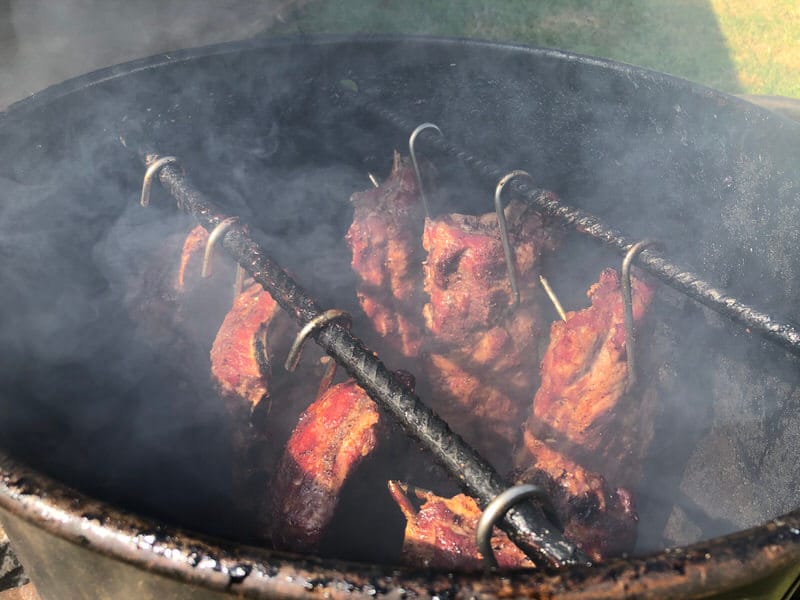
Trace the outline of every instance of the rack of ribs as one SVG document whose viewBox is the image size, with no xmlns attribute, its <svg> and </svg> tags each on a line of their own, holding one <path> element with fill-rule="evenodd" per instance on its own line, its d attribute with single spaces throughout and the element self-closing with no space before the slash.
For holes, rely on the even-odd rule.
<svg viewBox="0 0 800 600">
<path fill-rule="evenodd" d="M 537 284 L 541 255 L 555 249 L 556 241 L 550 229 L 545 227 L 540 214 L 513 200 L 506 208 L 509 236 L 514 253 L 520 289 L 520 304 L 512 308 L 512 293 L 495 213 L 476 216 L 450 214 L 425 221 L 423 245 L 428 255 L 423 267 L 424 287 L 429 299 L 422 310 L 428 334 L 426 373 L 434 392 L 432 405 L 459 434 L 502 471 L 508 465 L 530 402 L 530 394 L 538 382 L 538 348 L 542 331 Z"/>
<path fill-rule="evenodd" d="M 271 373 L 271 364 L 268 339 L 268 331 L 279 311 L 279 306 L 259 284 L 252 284 L 235 298 L 233 305 L 219 329 L 210 353 L 212 378 L 231 415 L 233 432 L 232 437 L 233 466 L 232 471 L 232 493 L 240 524 L 244 528 L 253 523 L 262 509 L 269 472 L 267 455 L 269 447 L 264 418 L 268 413 L 271 400 L 268 386 Z M 258 532 L 256 536 L 263 536 L 263 532 Z"/>
<path fill-rule="evenodd" d="M 517 463 L 525 472 L 524 479 L 547 486 L 565 529 L 565 535 L 577 543 L 595 560 L 631 550 L 636 537 L 637 519 L 631 493 L 625 488 L 636 484 L 643 455 L 652 434 L 651 414 L 639 387 L 628 391 L 625 331 L 619 275 L 614 269 L 606 269 L 588 292 L 591 307 L 567 313 L 566 320 L 552 323 L 550 342 L 541 364 L 541 385 L 534 398 L 532 411 L 525 426 L 524 446 L 517 456 Z M 652 288 L 641 279 L 632 277 L 634 323 L 641 325 L 653 297 Z"/>
<path fill-rule="evenodd" d="M 419 239 L 421 234 L 424 215 L 413 168 L 409 160 L 395 152 L 392 170 L 388 178 L 378 187 L 351 195 L 351 202 L 354 207 L 353 220 L 345 239 L 352 253 L 352 267 L 358 277 L 357 295 L 360 305 L 376 331 L 391 348 L 407 357 L 417 357 L 423 342 L 423 327 L 419 316 L 423 303 L 422 287 L 420 271 L 424 255 Z"/>
<path fill-rule="evenodd" d="M 628 389 L 624 319 L 618 272 L 607 268 L 588 292 L 592 305 L 584 310 L 567 313 L 567 320 L 553 323 L 550 343 L 541 365 L 541 384 L 524 430 L 524 446 L 515 456 L 522 480 L 543 486 L 551 497 L 567 538 L 580 546 L 592 560 L 601 560 L 631 550 L 636 538 L 637 518 L 631 493 L 623 486 L 635 484 L 652 430 L 651 413 L 641 401 L 640 388 Z M 417 489 L 410 495 L 407 486 L 390 481 L 390 492 L 407 520 L 403 550 L 404 561 L 414 564 L 421 560 L 427 564 L 449 568 L 479 566 L 481 560 L 475 541 L 475 531 L 481 512 L 475 501 L 461 495 L 446 499 Z M 634 322 L 641 326 L 653 296 L 651 287 L 639 278 L 632 278 Z M 496 531 L 491 541 L 501 567 L 526 566 L 525 558 Z"/>
<path fill-rule="evenodd" d="M 426 384 L 431 390 L 431 405 L 461 436 L 501 470 L 510 468 L 512 451 L 518 439 L 532 391 L 538 382 L 538 349 L 542 328 L 539 312 L 538 276 L 541 255 L 557 246 L 552 228 L 546 227 L 540 215 L 522 203 L 513 200 L 505 210 L 521 291 L 520 305 L 511 309 L 512 292 L 495 212 L 476 217 L 452 213 L 432 219 L 425 219 L 412 164 L 395 152 L 392 174 L 381 186 L 353 195 L 354 217 L 346 238 L 352 253 L 352 266 L 359 279 L 357 296 L 374 329 L 389 347 L 414 360 L 413 366 L 426 372 Z"/>
<path fill-rule="evenodd" d="M 375 404 L 353 379 L 328 387 L 303 413 L 286 446 L 272 485 L 270 507 L 264 521 L 271 523 L 273 543 L 276 547 L 297 552 L 313 552 L 318 550 L 325 531 L 333 516 L 343 485 L 357 467 L 377 447 L 380 416 Z"/>
<path fill-rule="evenodd" d="M 476 528 L 482 512 L 473 498 L 462 494 L 447 498 L 440 497 L 429 491 L 411 487 L 398 481 L 388 481 L 388 487 L 392 497 L 406 518 L 405 535 L 401 559 L 408 564 L 432 568 L 453 569 L 480 569 L 483 565 L 476 541 Z M 490 541 L 500 568 L 533 567 L 533 563 L 509 539 L 502 531 L 495 529 Z"/>
</svg>

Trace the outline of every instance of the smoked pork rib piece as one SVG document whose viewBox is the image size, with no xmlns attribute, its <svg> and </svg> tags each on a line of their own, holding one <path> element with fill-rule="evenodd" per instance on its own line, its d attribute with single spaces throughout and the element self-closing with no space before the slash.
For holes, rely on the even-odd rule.
<svg viewBox="0 0 800 600">
<path fill-rule="evenodd" d="M 424 214 L 413 168 L 409 160 L 395 152 L 392 173 L 379 187 L 353 194 L 351 200 L 354 207 L 353 221 L 345 238 L 352 253 L 352 267 L 359 277 L 357 293 L 360 304 L 378 334 L 382 336 L 390 346 L 404 356 L 413 357 L 418 355 L 422 342 L 422 323 L 419 315 L 423 302 L 421 283 L 421 265 L 424 255 L 420 242 Z"/>
<path fill-rule="evenodd" d="M 459 347 L 475 333 L 483 334 L 489 327 L 505 324 L 512 295 L 496 214 L 492 212 L 479 216 L 452 214 L 426 220 L 423 235 L 423 246 L 428 255 L 424 265 L 424 288 L 429 297 L 423 311 L 428 330 L 439 340 Z M 514 200 L 505 209 L 510 243 L 514 252 L 522 306 L 531 306 L 536 296 L 540 257 L 544 252 L 553 250 L 556 244 L 552 229 L 545 226 L 541 215 L 522 203 Z"/>
<path fill-rule="evenodd" d="M 262 509 L 264 487 L 269 476 L 266 457 L 269 447 L 265 429 L 254 418 L 255 411 L 267 413 L 270 400 L 268 386 L 270 374 L 270 361 L 266 334 L 270 325 L 278 313 L 280 307 L 259 284 L 253 284 L 238 296 L 219 329 L 210 353 L 212 378 L 227 406 L 232 419 L 233 495 L 242 526 L 255 522 Z"/>
<path fill-rule="evenodd" d="M 408 564 L 433 568 L 454 569 L 479 569 L 484 565 L 476 543 L 476 531 L 481 511 L 474 499 L 463 494 L 448 498 L 440 497 L 429 491 L 412 488 L 400 482 L 388 481 L 389 492 L 407 519 L 402 554 L 402 560 Z M 509 539 L 503 532 L 496 528 L 490 541 L 500 568 L 531 567 L 535 565 Z"/>
<path fill-rule="evenodd" d="M 272 523 L 273 541 L 277 547 L 298 552 L 313 552 L 318 550 L 324 532 L 334 513 L 342 486 L 361 461 L 375 448 L 378 438 L 379 414 L 375 404 L 353 379 L 326 389 L 302 415 L 288 442 L 279 466 L 273 487 L 272 509 L 267 520 Z"/>
<path fill-rule="evenodd" d="M 638 458 L 637 427 L 620 427 L 639 411 L 639 398 L 634 394 L 626 394 L 628 382 L 624 318 L 618 271 L 607 268 L 589 291 L 591 306 L 580 311 L 567 313 L 567 320 L 554 322 L 551 329 L 551 339 L 541 365 L 542 383 L 534 398 L 532 414 L 528 420 L 524 436 L 526 446 L 536 462 L 536 466 L 558 480 L 573 495 L 583 494 L 591 487 L 562 462 L 573 453 L 575 461 L 589 469 L 603 473 L 605 479 L 617 485 L 630 485 L 635 477 L 628 473 Z M 653 298 L 652 288 L 640 279 L 632 277 L 633 314 L 635 324 L 640 324 Z"/>
<path fill-rule="evenodd" d="M 530 402 L 530 394 L 537 384 L 538 344 L 542 328 L 539 310 L 538 272 L 540 255 L 555 248 L 556 242 L 538 214 L 519 202 L 513 200 L 506 209 L 510 241 L 516 257 L 516 269 L 520 286 L 520 304 L 511 310 L 512 294 L 495 213 L 478 216 L 451 214 L 425 221 L 423 245 L 428 254 L 424 267 L 424 288 L 430 298 L 423 311 L 429 336 L 427 374 L 433 389 L 433 406 L 455 430 L 499 468 L 504 468 L 510 459 Z"/>
<path fill-rule="evenodd" d="M 198 224 L 185 238 L 181 253 L 176 285 L 177 291 L 184 291 L 190 282 L 198 280 L 201 276 L 203 258 L 206 246 L 209 238 L 209 234 L 205 228 Z"/>
<path fill-rule="evenodd" d="M 279 310 L 279 306 L 267 292 L 258 284 L 254 283 L 238 296 L 218 331 L 211 350 L 211 372 L 223 397 L 245 403 L 252 411 L 268 394 L 268 379 L 270 372 L 270 363 L 266 341 L 267 329 Z"/>
<path fill-rule="evenodd" d="M 652 423 L 648 423 L 649 414 L 637 390 L 628 391 L 625 331 L 619 276 L 614 269 L 606 269 L 589 291 L 591 307 L 567 314 L 567 320 L 552 323 L 550 343 L 541 365 L 542 383 L 534 398 L 533 409 L 525 427 L 524 449 L 517 457 L 527 470 L 526 478 L 550 486 L 556 508 L 565 524 L 565 535 L 580 545 L 594 560 L 629 550 L 635 539 L 637 519 L 630 494 L 623 486 L 635 485 L 643 454 L 652 432 Z M 634 277 L 632 281 L 634 322 L 640 325 L 653 296 L 652 287 Z"/>
</svg>

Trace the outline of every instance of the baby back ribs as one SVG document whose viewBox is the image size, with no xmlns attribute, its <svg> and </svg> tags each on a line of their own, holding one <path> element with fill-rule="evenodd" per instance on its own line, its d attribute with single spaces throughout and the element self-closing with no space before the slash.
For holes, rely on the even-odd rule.
<svg viewBox="0 0 800 600">
<path fill-rule="evenodd" d="M 496 214 L 493 212 L 479 216 L 452 214 L 426 220 L 423 235 L 423 246 L 428 255 L 424 265 L 424 288 L 429 297 L 423 311 L 427 327 L 439 341 L 458 346 L 470 340 L 473 333 L 483 334 L 489 327 L 503 324 L 507 318 L 512 295 Z M 551 230 L 545 227 L 541 216 L 523 203 L 512 201 L 505 210 L 510 243 L 514 251 L 517 277 L 520 284 L 521 304 L 528 306 L 534 300 L 540 259 L 543 252 L 553 249 L 555 245 Z"/>
<path fill-rule="evenodd" d="M 637 519 L 630 494 L 624 487 L 635 484 L 643 453 L 651 434 L 650 413 L 635 390 L 628 390 L 625 331 L 619 276 L 614 269 L 606 269 L 589 291 L 591 307 L 567 314 L 567 320 L 552 323 L 550 343 L 541 365 L 541 385 L 534 398 L 533 409 L 524 430 L 524 447 L 517 458 L 527 469 L 526 479 L 548 486 L 559 514 L 565 525 L 565 535 L 583 547 L 589 556 L 596 560 L 630 550 L 635 540 Z M 652 289 L 643 280 L 632 278 L 634 321 L 640 325 L 652 298 Z"/>
<path fill-rule="evenodd" d="M 238 296 L 219 329 L 211 350 L 211 373 L 224 398 L 244 404 L 251 410 L 268 396 L 268 379 L 270 372 L 270 362 L 266 340 L 267 329 L 280 308 L 270 295 L 259 284 L 254 283 Z"/>
<path fill-rule="evenodd" d="M 242 527 L 255 521 L 261 510 L 268 473 L 266 456 L 269 446 L 263 424 L 254 416 L 268 413 L 270 400 L 268 386 L 271 369 L 267 333 L 269 327 L 279 310 L 277 303 L 256 282 L 237 297 L 219 329 L 210 353 L 212 378 L 227 407 L 232 419 L 232 452 L 233 456 L 232 479 L 232 493 Z"/>
<path fill-rule="evenodd" d="M 409 161 L 395 152 L 392 173 L 379 187 L 351 195 L 351 201 L 354 207 L 353 221 L 346 235 L 346 240 L 352 252 L 352 267 L 359 278 L 357 293 L 360 304 L 376 331 L 395 350 L 406 356 L 413 357 L 418 355 L 422 342 L 422 325 L 419 315 L 423 303 L 420 272 L 423 254 L 419 239 L 424 218 L 424 214 L 418 192 L 414 171 Z"/>
<path fill-rule="evenodd" d="M 302 415 L 287 444 L 274 481 L 270 513 L 265 520 L 271 523 L 273 542 L 279 548 L 300 552 L 313 552 L 318 550 L 324 532 L 334 513 L 342 486 L 361 461 L 374 450 L 378 438 L 379 414 L 374 403 L 353 379 L 327 388 Z"/>
<path fill-rule="evenodd" d="M 537 383 L 538 345 L 542 327 L 539 312 L 537 281 L 540 255 L 555 248 L 555 241 L 538 214 L 519 202 L 512 201 L 506 209 L 510 241 L 516 257 L 516 270 L 520 287 L 520 305 L 511 309 L 512 293 L 495 213 L 478 217 L 454 214 L 426 220 L 422 243 L 428 254 L 424 267 L 424 288 L 430 298 L 423 311 L 429 336 L 427 374 L 433 389 L 433 406 L 455 430 L 499 468 L 505 467 L 511 456 L 530 400 L 530 393 Z"/>
<path fill-rule="evenodd" d="M 479 569 L 483 565 L 476 541 L 476 528 L 482 512 L 473 498 L 462 494 L 449 498 L 440 497 L 428 491 L 410 487 L 397 481 L 388 481 L 389 492 L 407 519 L 401 560 L 412 565 L 448 569 Z M 490 541 L 500 568 L 533 567 L 533 563 L 509 539 L 502 531 L 495 529 Z"/>
</svg>

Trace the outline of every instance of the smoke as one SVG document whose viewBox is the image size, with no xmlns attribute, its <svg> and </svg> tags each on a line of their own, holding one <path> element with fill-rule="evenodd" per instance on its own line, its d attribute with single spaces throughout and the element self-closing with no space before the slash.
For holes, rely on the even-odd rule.
<svg viewBox="0 0 800 600">
<path fill-rule="evenodd" d="M 206 349 L 184 355 L 168 345 L 173 330 L 148 338 L 131 302 L 147 292 L 153 265 L 171 267 L 175 248 L 164 241 L 187 230 L 192 221 L 176 215 L 170 200 L 156 189 L 150 211 L 136 205 L 142 170 L 135 148 L 140 141 L 177 156 L 198 188 L 252 225 L 254 234 L 324 304 L 356 311 L 348 255 L 342 239 L 350 214 L 347 197 L 368 185 L 367 170 L 385 178 L 394 148 L 405 149 L 405 134 L 350 110 L 333 91 L 341 78 L 356 81 L 359 90 L 419 121 L 430 120 L 475 153 L 511 168 L 527 168 L 538 182 L 637 237 L 665 240 L 669 255 L 754 302 L 764 298 L 774 310 L 791 314 L 800 272 L 793 257 L 798 243 L 794 220 L 775 216 L 797 214 L 798 184 L 788 175 L 797 164 L 796 129 L 670 80 L 552 55 L 526 57 L 486 47 L 424 48 L 411 44 L 397 46 L 273 49 L 216 56 L 102 83 L 84 94 L 58 99 L 58 107 L 11 114 L 0 123 L 0 257 L 3 275 L 1 343 L 8 350 L 2 370 L 3 436 L 59 476 L 155 513 L 208 528 L 217 506 L 231 502 L 219 481 L 226 461 L 218 445 L 223 407 L 210 401 Z M 652 474 L 639 491 L 646 550 L 668 541 L 686 542 L 753 524 L 793 507 L 797 476 L 788 471 L 796 462 L 795 361 L 763 349 L 723 321 L 659 287 L 662 304 L 652 343 L 661 349 L 650 366 L 660 387 L 662 412 L 648 465 Z M 277 19 L 284 6 L 260 2 L 53 2 L 17 0 L 9 4 L 0 103 L 4 105 L 68 77 L 152 53 L 253 36 Z M 585 291 L 603 267 L 618 264 L 618 256 L 574 235 L 545 268 L 567 309 L 585 306 Z M 433 157 L 443 178 L 442 205 L 475 214 L 491 211 L 491 187 L 442 157 Z M 221 317 L 218 306 L 194 317 L 212 332 Z"/>
<path fill-rule="evenodd" d="M 167 51 L 248 38 L 264 31 L 290 10 L 305 2 L 244 0 L 175 0 L 166 2 L 154 0 L 135 0 L 127 2 L 106 2 L 102 0 L 66 0 L 62 2 L 43 0 L 4 0 L 0 6 L 0 108 L 55 83 L 101 68 Z"/>
<path fill-rule="evenodd" d="M 173 341 L 187 332 L 147 307 L 158 306 L 153 297 L 169 286 L 174 270 L 164 268 L 159 278 L 159 253 L 176 251 L 164 241 L 187 230 L 190 220 L 171 211 L 144 211 L 135 200 L 142 167 L 134 148 L 125 149 L 117 137 L 130 135 L 133 143 L 155 141 L 151 130 L 137 138 L 144 119 L 159 120 L 159 113 L 148 114 L 139 97 L 132 104 L 141 117 L 127 121 L 124 94 L 107 93 L 85 113 L 81 104 L 63 106 L 64 115 L 34 115 L 29 126 L 9 125 L 3 132 L 2 205 L 0 209 L 0 254 L 4 267 L 2 304 L 5 308 L 0 336 L 6 357 L 2 371 L 3 445 L 58 478 L 105 498 L 187 525 L 207 524 L 204 530 L 223 534 L 230 523 L 217 512 L 231 503 L 226 483 L 225 407 L 214 401 L 208 376 L 208 350 L 188 352 Z M 259 33 L 281 15 L 278 3 L 243 1 L 207 2 L 105 2 L 86 0 L 59 2 L 10 0 L 0 3 L 0 108 L 64 80 L 103 67 L 173 49 L 247 38 Z M 220 132 L 220 139 L 210 139 L 205 147 L 216 160 L 236 145 L 231 132 Z M 276 151 L 269 134 L 262 144 L 248 144 L 246 150 L 262 161 Z M 207 310 L 195 315 L 203 332 L 221 319 Z M 146 96 L 165 89 L 146 83 L 136 90 Z"/>
</svg>

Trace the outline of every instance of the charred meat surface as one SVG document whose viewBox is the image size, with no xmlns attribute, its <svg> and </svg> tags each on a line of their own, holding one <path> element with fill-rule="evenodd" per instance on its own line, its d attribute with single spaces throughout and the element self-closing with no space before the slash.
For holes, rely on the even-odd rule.
<svg viewBox="0 0 800 600">
<path fill-rule="evenodd" d="M 606 269 L 588 293 L 592 306 L 582 310 L 567 313 L 567 320 L 553 322 L 550 343 L 542 361 L 541 372 L 542 382 L 534 398 L 532 414 L 526 425 L 525 442 L 539 468 L 561 481 L 571 494 L 578 495 L 590 489 L 584 480 L 565 474 L 564 460 L 551 453 L 562 449 L 558 456 L 578 452 L 577 461 L 586 467 L 603 473 L 606 479 L 624 485 L 632 483 L 622 466 L 637 458 L 635 440 L 619 427 L 630 413 L 637 411 L 638 403 L 634 393 L 627 394 L 628 376 L 627 372 L 625 330 L 619 276 L 614 269 Z M 632 280 L 634 322 L 640 325 L 652 298 L 652 288 L 634 276 Z"/>
<path fill-rule="evenodd" d="M 395 350 L 406 356 L 418 356 L 423 340 L 423 330 L 419 315 L 423 303 L 420 272 L 424 255 L 419 241 L 424 217 L 413 168 L 409 160 L 395 153 L 392 170 L 388 178 L 378 187 L 351 195 L 351 201 L 354 207 L 353 221 L 346 235 L 346 241 L 352 252 L 352 267 L 359 278 L 357 294 L 361 306 L 376 331 Z"/>
<path fill-rule="evenodd" d="M 424 288 L 429 297 L 423 311 L 427 327 L 438 340 L 455 345 L 462 345 L 474 333 L 482 334 L 490 326 L 502 325 L 507 317 L 512 295 L 496 214 L 492 212 L 480 216 L 449 214 L 426 220 L 423 235 L 423 246 L 427 254 L 424 270 Z M 539 214 L 518 201 L 512 201 L 505 210 L 511 245 L 514 251 L 517 275 L 521 285 L 520 292 L 523 305 L 530 303 L 534 296 L 540 256 L 544 252 L 555 248 L 551 230 L 546 228 Z"/>
<path fill-rule="evenodd" d="M 270 368 L 266 334 L 269 326 L 279 309 L 278 305 L 266 291 L 258 284 L 253 284 L 238 296 L 219 329 L 211 350 L 211 372 L 221 394 L 227 399 L 234 399 L 244 402 L 252 411 L 268 394 L 268 380 Z"/>
<path fill-rule="evenodd" d="M 538 381 L 538 344 L 542 330 L 537 279 L 541 254 L 555 248 L 556 242 L 539 215 L 521 203 L 512 201 L 506 209 L 510 240 L 516 256 L 516 269 L 520 283 L 520 305 L 511 309 L 512 293 L 495 213 L 478 216 L 451 214 L 426 221 L 423 236 L 427 259 L 424 265 L 424 289 L 430 298 L 422 311 L 429 337 L 429 359 L 426 369 L 433 391 L 433 406 L 455 430 L 499 468 L 507 467 L 530 401 L 530 395 Z"/>
<path fill-rule="evenodd" d="M 631 496 L 624 486 L 633 485 L 650 435 L 648 416 L 637 390 L 628 390 L 625 331 L 619 276 L 614 269 L 606 269 L 588 293 L 592 306 L 582 310 L 567 313 L 567 320 L 552 323 L 550 343 L 541 364 L 542 383 L 534 398 L 533 410 L 525 426 L 523 451 L 517 457 L 527 470 L 526 478 L 549 486 L 558 511 L 565 524 L 565 534 L 581 546 L 595 560 L 630 550 L 635 538 L 637 520 Z M 643 280 L 632 278 L 634 321 L 640 325 L 652 298 L 652 289 Z"/>
<path fill-rule="evenodd" d="M 476 543 L 476 528 L 482 512 L 473 498 L 460 494 L 446 499 L 429 491 L 418 489 L 396 481 L 389 481 L 388 486 L 391 495 L 406 518 L 406 525 L 402 556 L 403 562 L 416 566 L 447 569 L 479 569 L 484 565 Z M 535 565 L 509 539 L 502 531 L 495 529 L 490 541 L 500 568 L 531 567 Z"/>
<path fill-rule="evenodd" d="M 272 297 L 257 284 L 253 284 L 238 296 L 219 329 L 210 353 L 212 378 L 227 407 L 231 419 L 232 435 L 232 492 L 237 524 L 243 536 L 259 541 L 267 535 L 262 526 L 255 526 L 265 501 L 264 490 L 270 474 L 268 457 L 270 446 L 264 421 L 269 412 L 271 400 L 269 394 L 270 363 L 267 332 L 280 308 Z"/>
<path fill-rule="evenodd" d="M 275 545 L 286 550 L 313 552 L 318 550 L 323 534 L 334 513 L 342 486 L 362 460 L 374 450 L 378 439 L 379 413 L 374 403 L 353 379 L 328 388 L 301 416 L 298 424 L 291 436 L 279 465 L 273 487 L 272 509 L 267 521 L 272 522 L 272 534 Z"/>
</svg>

